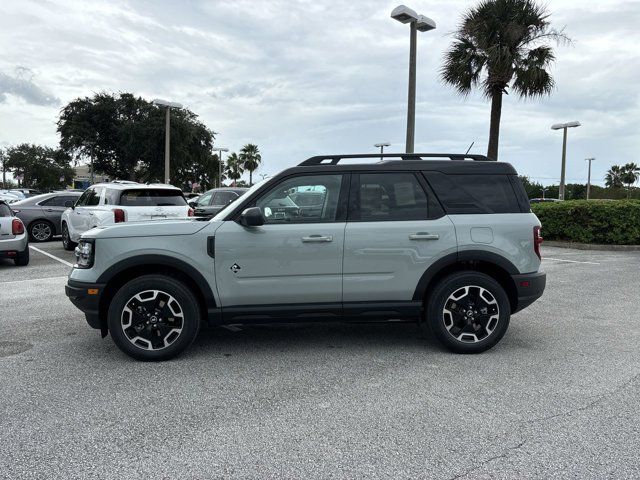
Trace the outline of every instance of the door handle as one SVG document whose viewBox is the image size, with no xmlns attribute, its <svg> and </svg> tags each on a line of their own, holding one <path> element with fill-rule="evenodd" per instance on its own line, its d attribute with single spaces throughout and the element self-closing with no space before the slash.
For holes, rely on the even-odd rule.
<svg viewBox="0 0 640 480">
<path fill-rule="evenodd" d="M 87 213 L 91 216 L 92 216 L 95 214 L 92 212 Z"/>
<path fill-rule="evenodd" d="M 332 242 L 334 237 L 330 236 L 314 235 L 309 235 L 311 236 L 305 236 L 301 238 L 302 242 L 307 243 L 315 243 Z"/>
<path fill-rule="evenodd" d="M 416 232 L 418 233 L 410 234 L 408 239 L 413 240 L 438 240 L 440 235 L 436 234 L 432 234 L 425 232 Z"/>
<path fill-rule="evenodd" d="M 50 208 L 45 210 L 47 212 L 53 212 L 54 210 Z"/>
</svg>

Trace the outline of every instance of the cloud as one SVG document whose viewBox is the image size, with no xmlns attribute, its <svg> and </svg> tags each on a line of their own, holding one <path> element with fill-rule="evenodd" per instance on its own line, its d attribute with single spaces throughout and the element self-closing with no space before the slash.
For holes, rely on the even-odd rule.
<svg viewBox="0 0 640 480">
<path fill-rule="evenodd" d="M 43 90 L 42 88 L 35 84 L 33 80 L 34 74 L 31 70 L 25 67 L 17 67 L 13 76 L 0 72 L 0 102 L 6 102 L 8 94 L 18 97 L 30 104 L 42 106 L 59 105 L 59 99 Z"/>
</svg>

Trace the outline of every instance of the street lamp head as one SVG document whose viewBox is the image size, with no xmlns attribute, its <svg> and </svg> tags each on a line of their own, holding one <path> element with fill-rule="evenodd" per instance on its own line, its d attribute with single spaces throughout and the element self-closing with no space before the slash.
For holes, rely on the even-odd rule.
<svg viewBox="0 0 640 480">
<path fill-rule="evenodd" d="M 418 14 L 413 10 L 409 8 L 404 5 L 401 5 L 393 9 L 391 13 L 391 18 L 392 18 L 404 24 L 416 21 L 418 21 Z"/>
<path fill-rule="evenodd" d="M 435 29 L 436 27 L 435 21 L 423 15 L 419 15 L 418 18 L 416 25 L 417 30 L 423 32 L 429 31 Z"/>
<path fill-rule="evenodd" d="M 182 108 L 182 104 L 175 102 L 170 102 L 166 100 L 160 99 L 153 99 L 152 102 L 153 104 L 166 107 L 175 108 Z"/>
<path fill-rule="evenodd" d="M 559 129 L 578 127 L 582 124 L 578 121 L 571 121 L 573 122 L 555 124 L 551 126 L 551 129 L 556 130 L 561 130 Z"/>
<path fill-rule="evenodd" d="M 373 145 L 378 148 L 383 147 L 387 147 L 391 145 L 389 142 L 386 142 L 382 143 L 377 143 Z"/>
<path fill-rule="evenodd" d="M 222 147 L 214 147 L 213 150 L 215 151 L 224 152 L 228 152 L 229 150 L 228 148 Z"/>
</svg>

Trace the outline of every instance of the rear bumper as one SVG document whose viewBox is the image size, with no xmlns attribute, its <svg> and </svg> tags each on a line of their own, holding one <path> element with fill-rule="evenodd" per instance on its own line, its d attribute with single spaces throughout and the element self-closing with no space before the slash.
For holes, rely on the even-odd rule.
<svg viewBox="0 0 640 480">
<path fill-rule="evenodd" d="M 11 239 L 0 240 L 0 258 L 15 258 L 16 253 L 25 251 L 28 246 L 28 238 L 26 233 Z"/>
<path fill-rule="evenodd" d="M 511 275 L 516 286 L 517 294 L 517 306 L 513 313 L 521 310 L 527 307 L 543 295 L 546 284 L 546 272 L 538 272 L 534 273 L 517 275 Z"/>
<path fill-rule="evenodd" d="M 69 279 L 65 289 L 66 295 L 75 306 L 84 313 L 88 324 L 93 328 L 98 329 L 102 329 L 99 310 L 100 300 L 105 285 L 103 284 L 80 282 Z"/>
</svg>

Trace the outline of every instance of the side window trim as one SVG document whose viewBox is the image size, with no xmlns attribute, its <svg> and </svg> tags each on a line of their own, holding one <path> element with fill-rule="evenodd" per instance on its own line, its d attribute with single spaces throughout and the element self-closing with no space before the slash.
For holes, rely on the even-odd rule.
<svg viewBox="0 0 640 480">
<path fill-rule="evenodd" d="M 424 171 L 420 171 L 417 175 L 418 181 L 427 195 L 428 207 L 429 207 L 428 216 L 430 220 L 441 218 L 446 215 L 444 207 L 429 184 Z"/>
</svg>

